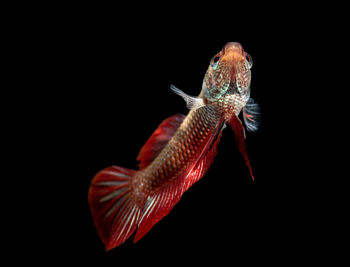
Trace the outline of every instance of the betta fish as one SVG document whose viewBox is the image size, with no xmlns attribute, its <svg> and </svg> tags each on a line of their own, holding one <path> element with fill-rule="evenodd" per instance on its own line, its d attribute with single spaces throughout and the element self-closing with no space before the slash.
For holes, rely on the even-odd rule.
<svg viewBox="0 0 350 267">
<path fill-rule="evenodd" d="M 229 125 L 234 132 L 237 145 L 254 180 L 252 169 L 249 161 L 245 143 L 245 131 L 238 116 L 242 110 L 243 120 L 248 131 L 256 131 L 258 125 L 259 107 L 250 96 L 250 90 L 252 59 L 237 42 L 228 42 L 221 51 L 212 58 L 202 84 L 202 89 L 198 97 L 190 96 L 174 86 L 170 86 L 171 90 L 182 97 L 190 110 L 187 116 L 177 114 L 164 120 L 154 132 L 141 149 L 137 157 L 139 164 L 139 171 L 116 166 L 106 168 L 97 173 L 91 183 L 88 195 L 89 204 L 95 227 L 107 250 L 111 249 L 122 244 L 136 231 L 134 242 L 139 240 L 159 221 L 170 212 L 178 202 L 185 191 L 205 175 L 217 152 L 218 144 L 224 128 Z"/>
</svg>

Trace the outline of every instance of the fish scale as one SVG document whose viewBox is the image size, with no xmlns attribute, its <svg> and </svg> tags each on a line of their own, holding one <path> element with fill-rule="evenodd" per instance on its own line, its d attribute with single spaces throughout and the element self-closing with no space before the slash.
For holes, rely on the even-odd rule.
<svg viewBox="0 0 350 267">
<path fill-rule="evenodd" d="M 199 148 L 209 136 L 210 133 L 214 130 L 221 115 L 213 106 L 209 105 L 190 112 L 190 113 L 174 135 L 172 140 L 167 144 L 161 152 L 148 167 L 144 169 L 142 173 L 141 172 L 140 184 L 148 185 L 141 190 L 146 194 L 150 194 L 157 190 L 158 187 L 165 182 L 164 180 L 170 180 L 174 178 L 192 162 L 201 151 Z M 170 157 L 175 157 L 177 164 L 172 164 Z M 201 125 L 202 132 L 193 130 Z M 161 174 L 166 173 L 166 176 Z"/>
</svg>

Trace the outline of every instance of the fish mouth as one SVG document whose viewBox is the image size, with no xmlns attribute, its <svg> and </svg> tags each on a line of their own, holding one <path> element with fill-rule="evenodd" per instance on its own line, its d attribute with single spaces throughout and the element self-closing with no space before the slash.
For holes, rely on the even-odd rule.
<svg viewBox="0 0 350 267">
<path fill-rule="evenodd" d="M 246 54 L 241 44 L 237 42 L 228 42 L 223 48 L 221 52 L 221 56 L 220 60 L 224 66 L 225 64 L 226 66 L 226 70 L 230 70 L 230 78 L 232 81 L 236 80 L 236 76 L 240 73 L 245 63 L 245 58 Z"/>
<path fill-rule="evenodd" d="M 244 59 L 245 55 L 245 53 L 241 44 L 237 42 L 229 42 L 223 47 L 222 52 L 222 58 L 228 60 L 232 60 L 234 61 Z"/>
</svg>

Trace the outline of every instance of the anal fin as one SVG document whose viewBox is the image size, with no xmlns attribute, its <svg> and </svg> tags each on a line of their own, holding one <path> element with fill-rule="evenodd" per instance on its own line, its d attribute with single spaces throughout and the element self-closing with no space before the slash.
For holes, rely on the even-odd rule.
<svg viewBox="0 0 350 267">
<path fill-rule="evenodd" d="M 135 243 L 139 240 L 159 221 L 171 211 L 173 207 L 177 204 L 184 192 L 200 179 L 201 179 L 209 168 L 216 154 L 219 141 L 221 136 L 222 126 L 222 121 L 219 121 L 215 130 L 211 134 L 210 138 L 209 138 L 197 160 L 174 179 L 165 184 L 160 190 L 151 196 L 149 196 L 145 205 L 139 222 L 138 228 L 134 240 Z"/>
</svg>

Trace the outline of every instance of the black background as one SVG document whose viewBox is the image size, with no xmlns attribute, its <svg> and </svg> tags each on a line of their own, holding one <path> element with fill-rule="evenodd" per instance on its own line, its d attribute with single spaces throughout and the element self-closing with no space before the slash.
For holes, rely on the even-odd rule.
<svg viewBox="0 0 350 267">
<path fill-rule="evenodd" d="M 47 84 L 53 89 L 45 96 L 52 100 L 44 105 L 54 109 L 47 131 L 53 134 L 46 143 L 53 156 L 47 156 L 49 170 L 59 176 L 52 188 L 53 193 L 45 208 L 57 203 L 53 218 L 44 220 L 41 226 L 51 239 L 40 246 L 47 247 L 56 255 L 51 258 L 91 263 L 95 261 L 101 265 L 125 263 L 132 264 L 165 263 L 216 260 L 218 264 L 246 262 L 289 262 L 322 250 L 332 234 L 324 230 L 329 216 L 325 214 L 333 191 L 328 179 L 317 175 L 313 166 L 320 163 L 313 154 L 319 147 L 321 129 L 315 126 L 318 118 L 310 105 L 318 101 L 316 97 L 326 91 L 331 82 L 326 78 L 331 60 L 322 56 L 326 47 L 328 51 L 336 50 L 338 43 L 335 32 L 309 20 L 298 21 L 297 15 L 285 18 L 283 13 L 275 13 L 268 22 L 246 16 L 229 16 L 219 19 L 214 11 L 210 17 L 166 11 L 158 14 L 128 12 L 126 17 L 122 17 L 123 9 L 117 14 L 91 9 L 77 9 L 54 24 L 46 41 L 49 53 L 47 61 L 52 61 L 54 67 L 48 71 Z M 132 238 L 116 249 L 106 252 L 93 224 L 87 201 L 89 184 L 96 173 L 103 168 L 113 165 L 136 169 L 138 151 L 162 120 L 176 113 L 188 113 L 184 101 L 169 90 L 169 84 L 175 85 L 190 95 L 196 95 L 200 92 L 203 78 L 211 58 L 229 41 L 240 42 L 253 59 L 251 95 L 261 106 L 262 124 L 257 133 L 247 135 L 247 148 L 256 180 L 251 182 L 247 168 L 235 145 L 233 132 L 227 127 L 220 143 L 217 156 L 207 174 L 186 192 L 170 214 L 163 219 L 138 243 L 133 244 Z M 319 166 L 322 172 L 326 173 L 326 167 Z"/>
</svg>

